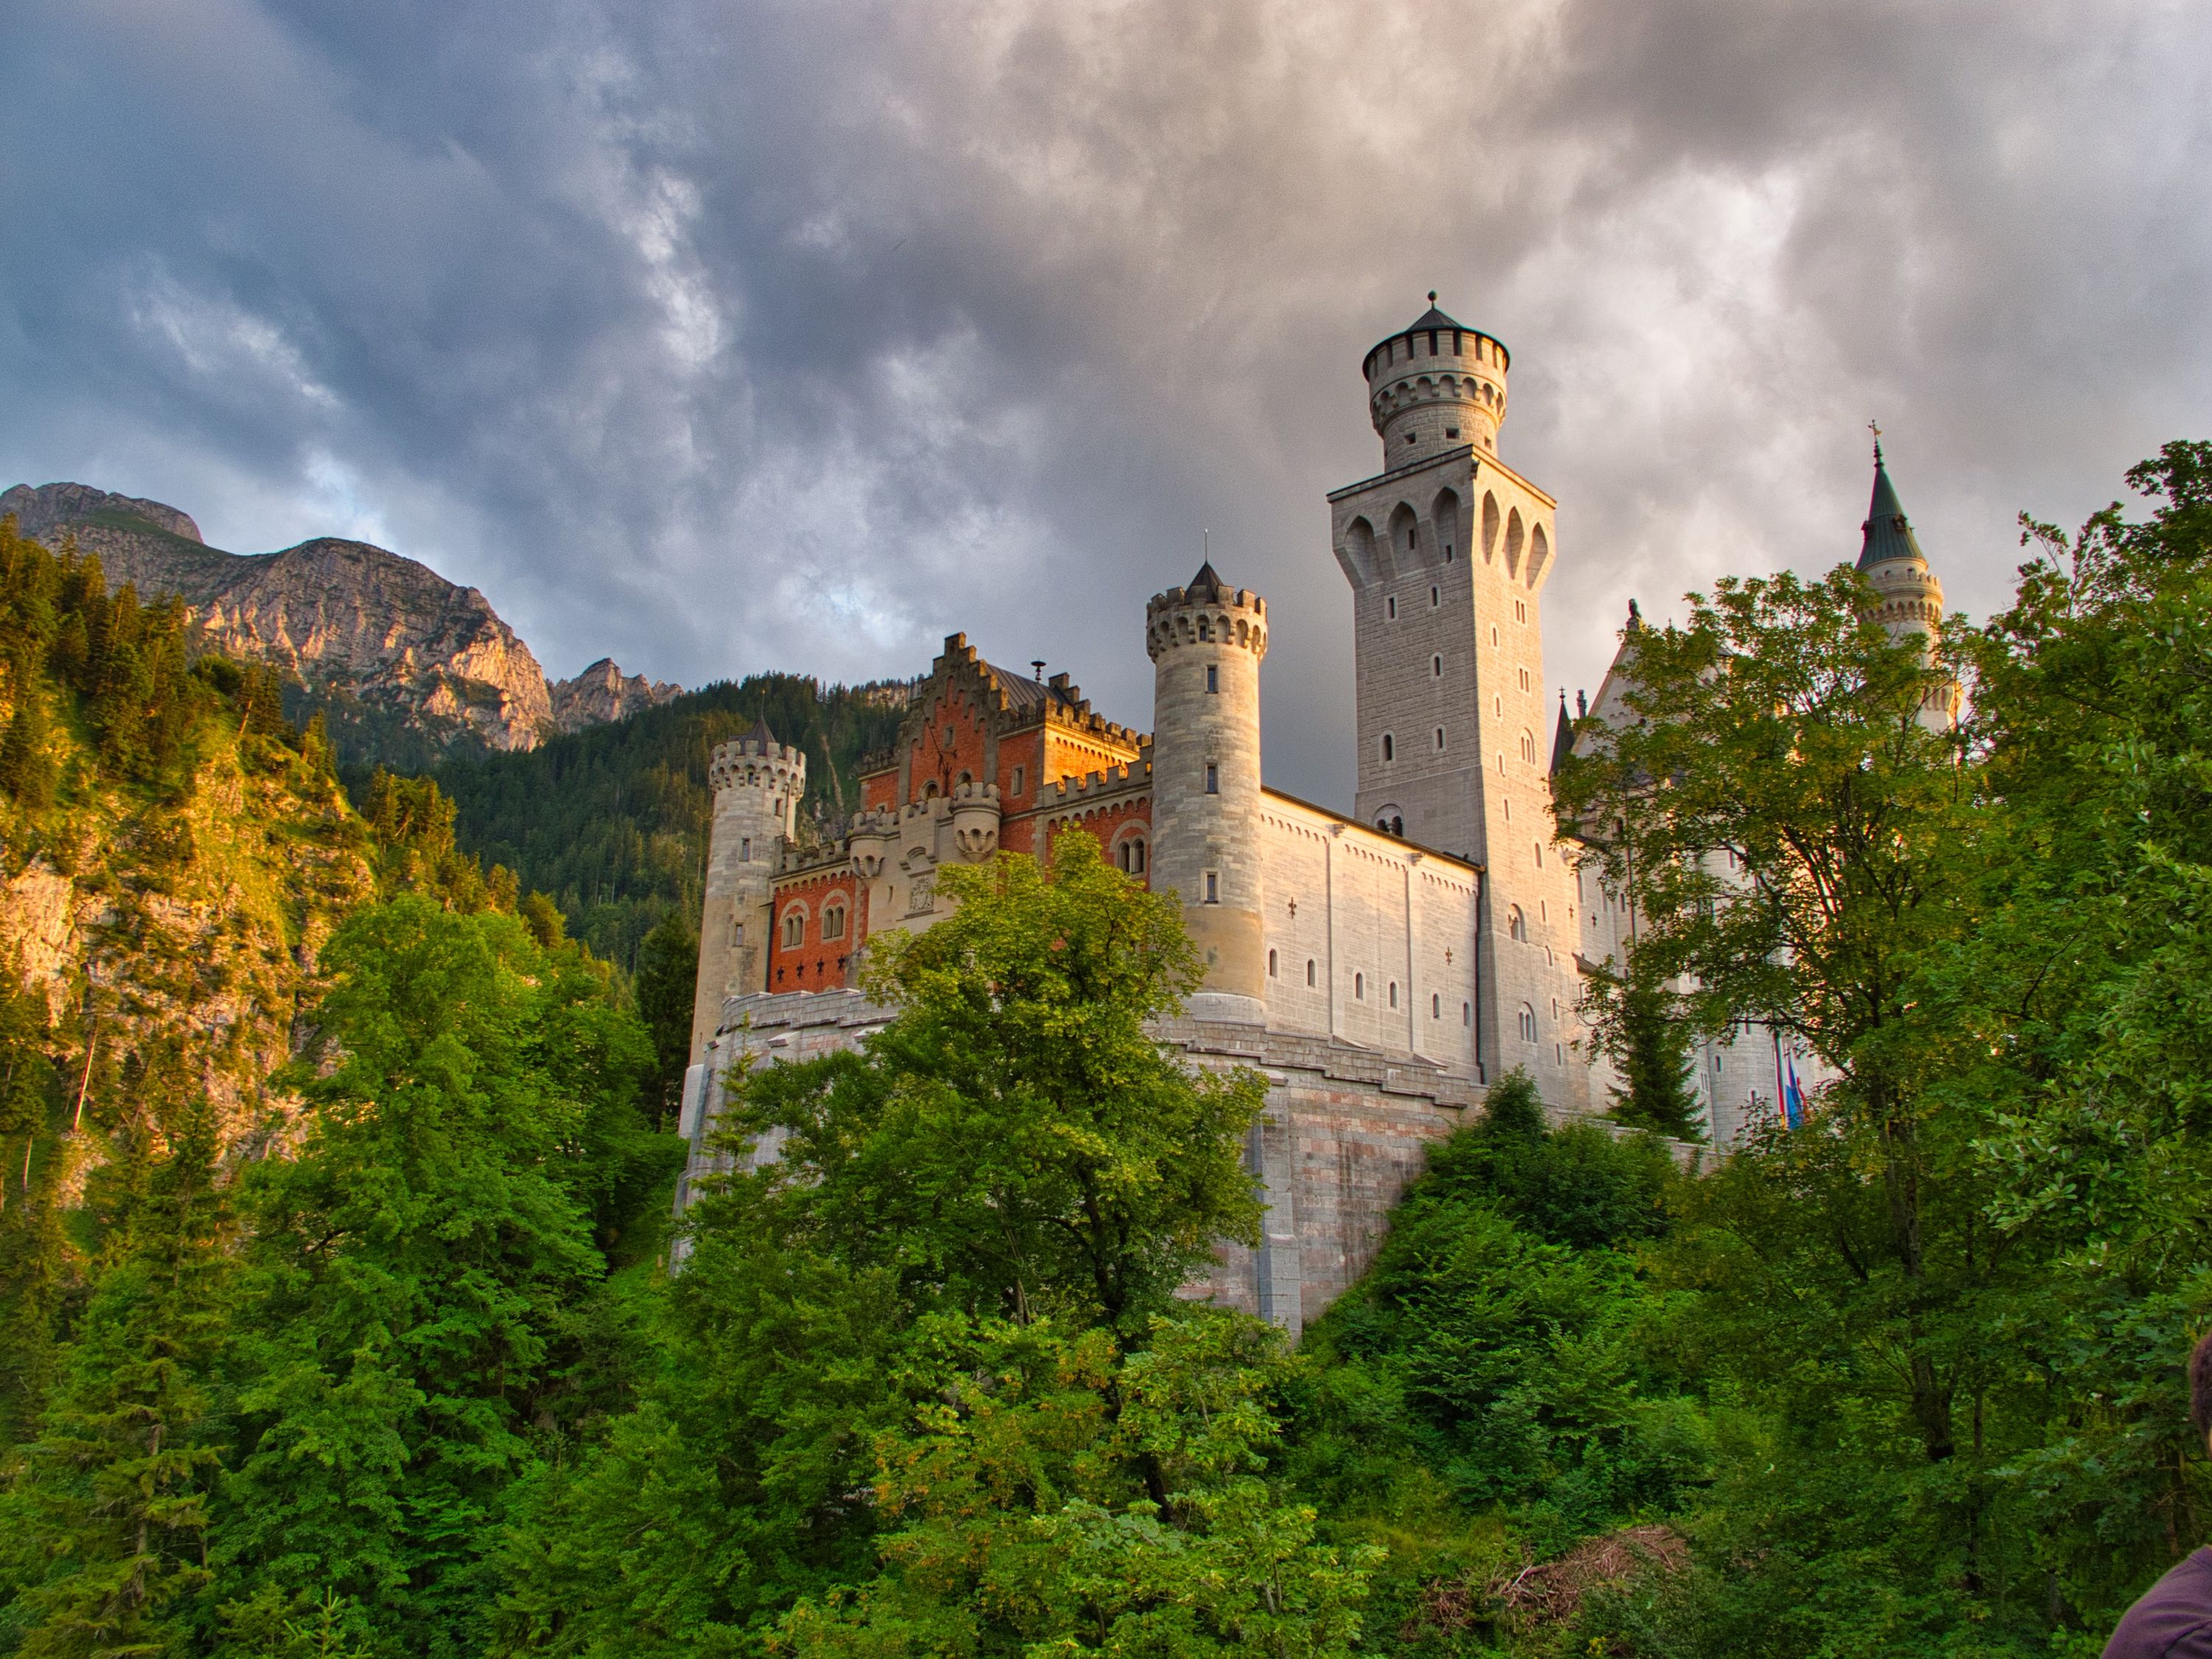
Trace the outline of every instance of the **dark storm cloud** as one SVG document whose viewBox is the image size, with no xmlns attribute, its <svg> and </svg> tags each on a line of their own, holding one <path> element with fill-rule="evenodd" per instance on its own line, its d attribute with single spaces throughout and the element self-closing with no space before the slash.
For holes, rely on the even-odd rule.
<svg viewBox="0 0 2212 1659">
<path fill-rule="evenodd" d="M 1630 593 L 1656 611 L 1722 570 L 1820 567 L 1856 550 L 1868 416 L 1883 418 L 1898 479 L 1955 604 L 1982 612 L 2003 595 L 2016 510 L 2077 519 L 2164 438 L 2212 430 L 2212 231 L 2204 202 L 2212 46 L 2185 8 L 1583 3 L 1487 6 L 1076 4 L 315 6 L 31 3 L 0 25 L 12 87 L 0 110 L 0 344 L 12 393 L 0 418 L 0 482 L 72 477 L 184 506 L 220 544 L 254 550 L 329 531 L 378 539 L 483 587 L 558 673 L 600 653 L 687 684 L 771 665 L 853 678 L 916 671 L 955 627 L 1002 661 L 1047 656 L 1121 718 L 1147 718 L 1142 600 L 1195 567 L 1202 528 L 1223 570 L 1271 598 L 1270 769 L 1285 786 L 1336 799 L 1348 792 L 1348 626 L 1321 494 L 1376 468 L 1357 362 L 1431 288 L 1515 351 L 1504 459 L 1560 497 L 1561 556 L 1546 599 L 1553 680 L 1594 684 Z"/>
</svg>

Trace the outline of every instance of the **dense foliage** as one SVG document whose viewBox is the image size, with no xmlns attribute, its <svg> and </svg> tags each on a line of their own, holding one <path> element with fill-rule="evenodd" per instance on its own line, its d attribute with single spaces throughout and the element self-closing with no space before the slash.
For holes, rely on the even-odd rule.
<svg viewBox="0 0 2212 1659">
<path fill-rule="evenodd" d="M 0 976 L 0 1132 L 57 1146 L 73 1085 L 90 1091 L 111 1155 L 75 1203 L 12 1201 L 0 1218 L 11 1318 L 0 1328 L 0 1651 L 239 1655 L 1435 1655 L 1703 1659 L 1757 1654 L 2088 1659 L 2129 1600 L 2212 1529 L 2205 1449 L 2188 1430 L 2181 1358 L 2212 1316 L 2212 446 L 2177 445 L 2130 476 L 2152 511 L 2102 513 L 2076 538 L 2035 526 L 2014 605 L 1981 627 L 1948 623 L 1933 662 L 1871 625 L 1856 573 L 1726 583 L 1635 643 L 1630 725 L 1589 738 L 1558 786 L 1563 818 L 1639 917 L 1632 959 L 1595 980 L 1589 1015 L 1626 1078 L 1609 1121 L 1554 1124 L 1518 1075 L 1432 1151 L 1364 1277 L 1290 1348 L 1266 1326 L 1176 1296 L 1221 1238 L 1251 1238 L 1258 1216 L 1243 1155 L 1261 1080 L 1194 1068 L 1147 1034 L 1197 978 L 1174 908 L 1105 866 L 1088 838 L 945 876 L 952 917 L 875 951 L 865 971 L 893 1016 L 854 1053 L 733 1073 L 713 1174 L 675 1237 L 662 1231 L 673 1138 L 654 1133 L 688 1017 L 689 931 L 665 903 L 638 954 L 635 988 L 566 937 L 577 913 L 461 854 L 469 816 L 419 780 L 367 779 L 359 836 L 379 888 L 321 948 L 326 978 L 289 1077 L 305 1101 L 295 1143 L 223 1158 L 193 1069 L 147 1042 L 123 1093 L 56 1036 L 53 1009 Z M 156 716 L 105 758 L 100 721 L 137 719 L 64 658 L 0 768 L 31 824 L 92 789 L 182 790 L 197 748 L 265 728 L 248 676 L 179 659 L 196 714 L 159 763 Z M 1734 1147 L 1685 1146 L 1680 1055 L 1751 1020 L 1787 1030 L 1820 1057 L 1809 1114 Z M 270 726 L 274 765 L 304 766 L 313 738 Z M 1961 727 L 1924 718 L 1956 681 L 1971 694 Z M 88 1265 L 76 1280 L 48 1271 L 61 1238 Z"/>
<path fill-rule="evenodd" d="M 556 738 L 531 751 L 453 761 L 435 772 L 440 787 L 457 804 L 459 841 L 485 860 L 514 869 L 525 887 L 545 890 L 562 908 L 569 931 L 604 957 L 634 973 L 641 969 L 640 943 L 671 913 L 696 927 L 702 900 L 703 861 L 712 804 L 706 775 L 710 750 L 764 717 L 780 740 L 803 750 L 809 765 L 802 822 L 848 815 L 860 805 L 854 771 L 861 755 L 890 744 L 905 709 L 895 689 L 830 687 L 796 675 L 765 674 L 705 688 L 613 724 Z"/>
</svg>

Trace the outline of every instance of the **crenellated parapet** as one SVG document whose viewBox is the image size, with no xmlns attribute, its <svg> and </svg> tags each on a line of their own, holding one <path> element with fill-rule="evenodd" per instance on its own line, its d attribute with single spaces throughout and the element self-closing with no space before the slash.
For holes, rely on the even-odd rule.
<svg viewBox="0 0 2212 1659">
<path fill-rule="evenodd" d="M 950 798 L 949 812 L 953 845 L 959 857 L 969 864 L 984 862 L 997 852 L 1000 833 L 1001 814 L 1000 791 L 995 785 L 972 782 L 957 786 Z"/>
<path fill-rule="evenodd" d="M 1187 647 L 1228 645 L 1250 651 L 1255 658 L 1264 658 L 1267 647 L 1267 602 L 1252 590 L 1229 587 L 1212 578 L 1209 564 L 1189 587 L 1172 587 L 1153 597 L 1146 605 L 1146 636 L 1148 653 L 1156 664 L 1166 652 Z"/>
</svg>

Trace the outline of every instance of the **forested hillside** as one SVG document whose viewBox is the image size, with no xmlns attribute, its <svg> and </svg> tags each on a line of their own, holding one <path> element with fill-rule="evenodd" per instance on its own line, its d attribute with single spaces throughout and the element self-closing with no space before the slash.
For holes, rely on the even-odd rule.
<svg viewBox="0 0 2212 1659">
<path fill-rule="evenodd" d="M 707 832 L 713 806 L 706 773 L 711 750 L 764 717 L 780 740 L 804 749 L 809 763 L 804 814 L 837 817 L 858 809 L 853 767 L 861 755 L 890 743 L 905 711 L 902 687 L 824 688 L 809 678 L 769 673 L 708 687 L 614 723 L 552 739 L 533 751 L 447 763 L 434 775 L 458 806 L 457 833 L 469 851 L 514 870 L 526 887 L 546 891 L 558 902 L 571 931 L 599 955 L 635 970 L 642 938 L 672 910 L 689 929 L 697 925 Z"/>
</svg>

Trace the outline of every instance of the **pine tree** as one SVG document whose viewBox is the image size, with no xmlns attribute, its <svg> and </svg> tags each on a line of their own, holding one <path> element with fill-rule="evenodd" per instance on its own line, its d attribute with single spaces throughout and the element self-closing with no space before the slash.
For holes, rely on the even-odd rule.
<svg viewBox="0 0 2212 1659">
<path fill-rule="evenodd" d="M 1661 983 L 1632 981 L 1621 993 L 1621 1016 L 1615 1055 L 1626 1088 L 1613 1089 L 1611 1117 L 1620 1123 L 1686 1141 L 1703 1139 L 1690 1054 L 1691 1030 L 1677 1015 L 1672 997 Z"/>
<path fill-rule="evenodd" d="M 27 1655 L 154 1655 L 168 1646 L 172 1611 L 209 1579 L 208 1497 L 220 1467 L 208 1372 L 225 1329 L 231 1280 L 228 1210 L 216 1174 L 213 1115 L 203 1099 L 185 1113 L 166 1158 L 154 1158 L 144 1193 L 133 1207 L 122 1253 L 100 1280 L 31 1451 L 28 1480 L 30 1526 L 52 1564 L 49 1579 L 26 1599 L 40 1620 L 21 1650 Z"/>
<path fill-rule="evenodd" d="M 635 984 L 638 1008 L 654 1043 L 656 1066 L 649 1106 L 665 1121 L 671 1121 L 679 1105 L 683 1079 L 689 1062 L 699 941 L 679 910 L 672 909 L 645 937 L 640 945 Z"/>
<path fill-rule="evenodd" d="M 43 697 L 36 683 L 21 684 L 16 706 L 0 742 L 0 787 L 24 807 L 37 809 L 52 805 L 57 768 L 47 746 L 48 734 Z"/>
</svg>

